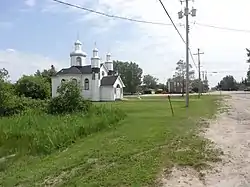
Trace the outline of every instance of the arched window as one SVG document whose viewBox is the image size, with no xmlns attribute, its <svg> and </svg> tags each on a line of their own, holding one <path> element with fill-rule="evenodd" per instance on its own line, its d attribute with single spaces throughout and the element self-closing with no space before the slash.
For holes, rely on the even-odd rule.
<svg viewBox="0 0 250 187">
<path fill-rule="evenodd" d="M 120 86 L 121 85 L 117 84 L 116 88 L 120 88 Z"/>
<path fill-rule="evenodd" d="M 72 81 L 73 83 L 77 84 L 77 79 L 73 78 Z"/>
<path fill-rule="evenodd" d="M 63 83 L 67 80 L 63 79 L 62 78 L 61 83 Z"/>
<path fill-rule="evenodd" d="M 84 81 L 84 90 L 89 90 L 89 80 L 86 78 Z"/>
<path fill-rule="evenodd" d="M 103 70 L 102 72 L 102 76 L 106 75 L 105 74 Z"/>
<path fill-rule="evenodd" d="M 82 65 L 82 61 L 81 57 L 77 57 L 76 60 L 77 65 L 81 65 L 80 66 Z"/>
</svg>

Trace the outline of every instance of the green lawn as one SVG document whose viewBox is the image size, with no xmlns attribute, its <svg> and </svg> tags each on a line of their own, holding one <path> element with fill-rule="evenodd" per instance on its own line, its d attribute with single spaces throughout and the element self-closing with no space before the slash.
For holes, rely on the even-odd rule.
<svg viewBox="0 0 250 187">
<path fill-rule="evenodd" d="M 16 160 L 12 160 L 13 164 L 0 173 L 0 185 L 5 187 L 18 185 L 27 187 L 32 186 L 105 186 L 109 187 L 114 186 L 154 186 L 156 180 L 164 170 L 168 172 L 174 164 L 191 166 L 198 170 L 204 167 L 207 161 L 217 161 L 217 153 L 207 149 L 208 142 L 196 135 L 199 125 L 198 121 L 200 117 L 211 117 L 216 112 L 217 106 L 215 102 L 218 98 L 210 96 L 203 96 L 202 99 L 191 99 L 189 109 L 184 108 L 185 102 L 179 99 L 173 99 L 173 105 L 175 113 L 173 118 L 166 97 L 151 98 L 139 100 L 129 100 L 121 102 L 111 103 L 105 104 L 122 108 L 126 111 L 127 117 L 114 130 L 108 129 L 91 135 L 81 139 L 64 151 L 53 153 L 48 156 L 29 156 Z"/>
</svg>

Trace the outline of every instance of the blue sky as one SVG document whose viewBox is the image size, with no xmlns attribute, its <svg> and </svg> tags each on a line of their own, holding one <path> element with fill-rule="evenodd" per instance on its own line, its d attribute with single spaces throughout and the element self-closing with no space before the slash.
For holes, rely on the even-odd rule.
<svg viewBox="0 0 250 187">
<path fill-rule="evenodd" d="M 177 61 L 185 58 L 185 46 L 172 26 L 161 26 L 136 23 L 103 17 L 77 9 L 67 7 L 49 0 L 1 0 L 0 5 L 0 67 L 5 67 L 10 71 L 11 79 L 15 80 L 23 74 L 31 74 L 38 69 L 49 68 L 53 63 L 58 69 L 69 66 L 69 54 L 73 48 L 73 44 L 77 37 L 77 33 L 79 33 L 80 39 L 83 43 L 83 49 L 88 53 L 88 63 L 91 56 L 95 41 L 103 59 L 109 50 L 115 60 L 133 61 L 139 64 L 143 69 L 145 74 L 149 73 L 159 78 L 161 82 L 165 82 L 167 78 L 171 76 Z M 210 84 L 215 85 L 221 78 L 227 74 L 233 74 L 238 80 L 245 76 L 245 70 L 247 69 L 245 48 L 250 46 L 250 33 L 237 32 L 227 31 L 200 26 L 192 23 L 194 22 L 219 26 L 250 30 L 249 20 L 250 14 L 247 7 L 250 7 L 250 0 L 240 0 L 236 5 L 236 1 L 230 0 L 215 0 L 203 1 L 197 0 L 190 5 L 198 9 L 196 18 L 191 18 L 191 31 L 190 35 L 191 47 L 194 54 L 199 46 L 205 53 L 202 57 L 202 68 L 208 71 Z M 103 12 L 133 18 L 152 21 L 170 23 L 160 4 L 157 0 L 65 0 L 63 1 L 79 5 Z M 184 20 L 178 20 L 177 13 L 183 8 L 178 0 L 174 1 L 170 0 L 163 0 L 163 1 L 174 20 L 176 24 L 184 23 Z M 184 27 L 178 26 L 180 31 L 184 36 Z M 220 73 L 212 74 L 213 71 L 217 71 Z"/>
</svg>

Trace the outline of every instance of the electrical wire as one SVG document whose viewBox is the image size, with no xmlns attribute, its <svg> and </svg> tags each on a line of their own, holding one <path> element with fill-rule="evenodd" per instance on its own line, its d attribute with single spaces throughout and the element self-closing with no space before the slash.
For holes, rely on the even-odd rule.
<svg viewBox="0 0 250 187">
<path fill-rule="evenodd" d="M 184 43 L 186 43 L 183 37 L 176 26 L 172 19 L 170 15 L 166 9 L 164 5 L 161 0 L 158 1 L 161 3 L 161 4 L 165 12 L 169 18 L 172 24 L 179 35 Z"/>
<path fill-rule="evenodd" d="M 170 26 L 173 24 L 164 23 L 160 22 L 156 22 L 143 20 L 133 19 L 131 18 L 114 15 L 109 14 L 102 12 L 93 10 L 93 9 L 86 8 L 78 5 L 76 5 L 62 1 L 58 0 L 51 0 L 60 4 L 61 4 L 72 7 L 84 10 L 90 12 L 98 14 L 104 16 L 112 18 L 115 18 L 129 21 L 141 23 L 150 24 L 166 26 Z M 197 22 L 191 22 L 193 23 L 203 27 L 208 27 L 217 29 L 221 29 L 230 31 L 239 32 L 243 32 L 250 33 L 250 30 L 238 29 L 223 27 L 206 24 L 201 23 Z M 180 25 L 179 25 L 177 26 L 182 26 Z"/>
<path fill-rule="evenodd" d="M 242 72 L 247 72 L 247 70 L 221 70 L 217 71 L 207 71 L 207 73 L 215 74 L 222 73 L 231 73 L 236 72 L 234 73 L 239 72 L 241 73 Z"/>
<path fill-rule="evenodd" d="M 225 27 L 221 27 L 212 25 L 205 24 L 194 22 L 192 23 L 196 24 L 200 26 L 213 28 L 218 29 L 230 31 L 241 32 L 250 33 L 250 30 L 237 29 Z"/>
<path fill-rule="evenodd" d="M 78 5 L 76 5 L 62 1 L 58 0 L 52 0 L 52 1 L 68 6 L 80 9 L 93 13 L 111 18 L 115 18 L 124 20 L 136 22 L 141 23 L 151 24 L 158 25 L 167 26 L 171 26 L 173 24 L 178 33 L 184 43 L 186 43 L 184 39 L 174 23 L 172 19 L 164 6 L 161 1 L 160 1 L 169 17 L 172 23 L 172 24 L 171 24 L 156 22 L 141 20 L 134 19 L 120 16 L 108 14 L 103 12 L 93 10 L 93 9 L 86 8 Z M 196 69 L 197 69 L 197 65 L 196 65 L 191 51 L 189 48 L 189 50 L 191 57 L 191 58 Z"/>
<path fill-rule="evenodd" d="M 77 5 L 76 5 L 69 3 L 58 0 L 52 0 L 52 1 L 65 5 L 75 8 L 81 9 L 89 12 L 97 14 L 111 18 L 114 18 L 124 20 L 135 22 L 142 23 L 158 25 L 169 26 L 171 26 L 171 24 L 156 22 L 141 20 L 129 18 L 115 15 L 113 15 L 102 12 L 87 8 Z"/>
<path fill-rule="evenodd" d="M 169 18 L 172 24 L 179 35 L 184 43 L 185 45 L 186 43 L 186 42 L 176 26 L 167 10 L 166 9 L 164 5 L 161 0 L 158 1 L 161 3 L 161 4 L 165 12 Z M 188 49 L 193 63 L 196 69 L 197 69 L 197 66 L 194 59 L 193 55 L 190 48 Z"/>
</svg>

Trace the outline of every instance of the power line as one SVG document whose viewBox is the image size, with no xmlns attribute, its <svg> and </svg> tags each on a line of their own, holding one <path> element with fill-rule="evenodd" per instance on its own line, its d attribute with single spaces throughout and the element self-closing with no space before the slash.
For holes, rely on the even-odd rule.
<svg viewBox="0 0 250 187">
<path fill-rule="evenodd" d="M 87 8 L 77 5 L 76 5 L 69 3 L 58 0 L 52 0 L 52 1 L 71 7 L 84 10 L 89 12 L 97 14 L 111 18 L 115 18 L 129 21 L 141 23 L 152 24 L 156 25 L 171 26 L 171 24 L 163 23 L 159 22 L 155 22 L 142 20 L 134 19 L 126 17 L 125 17 L 114 15 L 109 14 L 102 12 Z"/>
<path fill-rule="evenodd" d="M 250 30 L 237 29 L 225 27 L 221 27 L 212 25 L 205 24 L 194 22 L 192 23 L 196 24 L 200 26 L 213 28 L 218 29 L 232 31 L 239 32 L 243 32 L 250 33 Z"/>
<path fill-rule="evenodd" d="M 161 3 L 161 4 L 165 12 L 169 18 L 172 24 L 179 35 L 184 43 L 186 43 L 183 37 L 176 26 L 168 12 L 165 7 L 161 0 L 158 1 Z"/>
<path fill-rule="evenodd" d="M 208 71 L 206 72 L 214 74 L 221 73 L 227 73 L 240 72 L 247 72 L 247 70 L 221 70 L 219 71 Z"/>
<path fill-rule="evenodd" d="M 76 5 L 69 3 L 58 0 L 51 0 L 53 1 L 67 6 L 75 8 L 80 9 L 93 13 L 111 18 L 114 18 L 124 20 L 135 22 L 142 23 L 158 25 L 167 26 L 171 26 L 173 24 L 174 26 L 181 38 L 184 43 L 186 43 L 184 39 L 174 23 L 168 12 L 166 10 L 164 6 L 161 1 L 160 1 L 169 17 L 172 23 L 172 24 L 171 24 L 156 22 L 141 20 L 134 19 L 120 16 L 108 14 L 103 12 L 93 10 L 93 9 L 86 8 L 78 5 Z M 192 55 L 192 53 L 190 50 L 191 58 L 192 60 L 194 65 L 196 68 L 197 70 L 197 67 L 195 63 L 194 59 Z"/>
<path fill-rule="evenodd" d="M 196 64 L 192 53 L 189 47 L 189 52 L 193 63 L 196 69 L 198 69 Z"/>
<path fill-rule="evenodd" d="M 114 15 L 109 14 L 91 9 L 76 5 L 62 1 L 58 0 L 52 0 L 52 1 L 65 5 L 76 8 L 84 10 L 90 12 L 98 14 L 104 16 L 112 18 L 115 18 L 129 21 L 141 23 L 150 24 L 166 26 L 170 26 L 173 24 L 169 24 L 160 22 L 156 22 L 143 20 L 133 19 L 131 18 Z M 193 22 L 194 24 L 205 27 L 209 27 L 212 28 L 225 30 L 239 32 L 243 32 L 250 33 L 250 30 L 238 29 L 223 27 L 206 24 L 195 22 Z"/>
<path fill-rule="evenodd" d="M 164 5 L 161 0 L 158 1 L 161 3 L 161 4 L 165 12 L 169 18 L 172 23 L 172 25 L 173 25 L 175 29 L 178 33 L 185 45 L 186 43 L 186 42 L 176 26 L 167 10 L 166 9 Z M 197 69 L 197 65 L 196 64 L 192 53 L 189 47 L 189 52 L 193 63 L 196 69 Z"/>
</svg>

